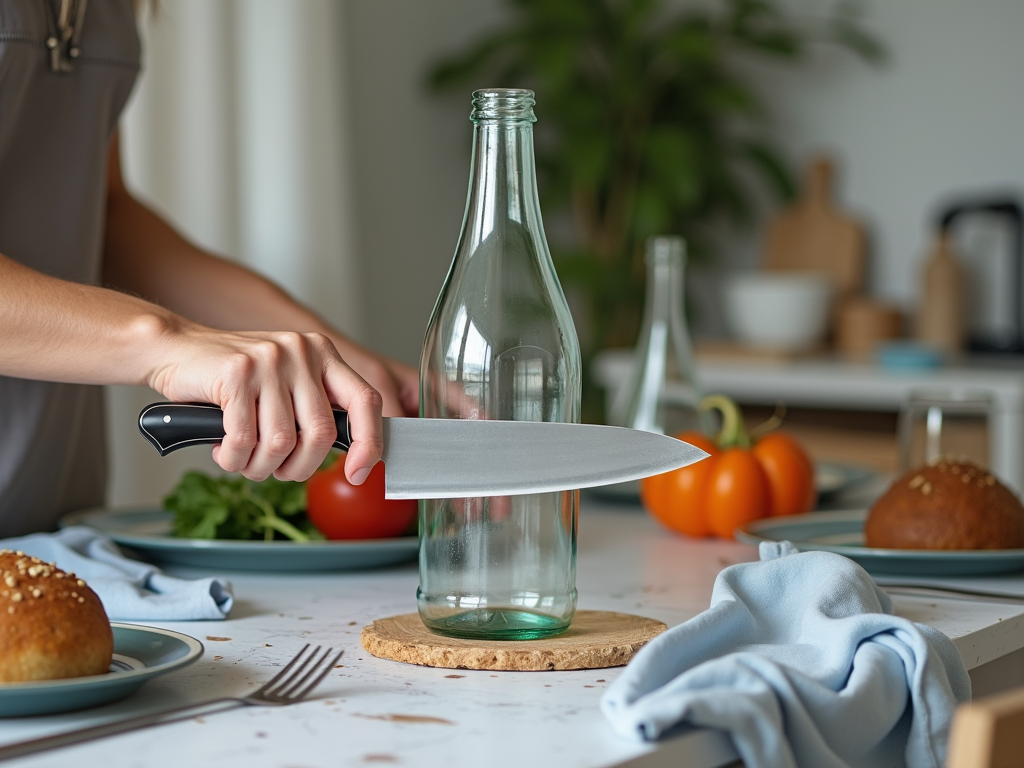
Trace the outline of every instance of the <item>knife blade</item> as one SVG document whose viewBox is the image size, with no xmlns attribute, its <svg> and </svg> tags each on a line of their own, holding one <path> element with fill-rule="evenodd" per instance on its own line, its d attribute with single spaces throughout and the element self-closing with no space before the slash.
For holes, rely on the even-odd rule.
<svg viewBox="0 0 1024 768">
<path fill-rule="evenodd" d="M 612 426 L 548 422 L 384 417 L 383 424 L 386 499 L 428 499 L 515 495 L 585 488 L 628 481 L 672 470 L 703 459 L 709 454 L 688 443 L 664 435 Z M 155 403 L 145 407 L 139 415 L 139 431 L 163 455 L 191 445 L 220 443 L 225 435 L 222 409 L 212 404 Z M 347 411 L 334 408 L 338 437 L 333 446 L 346 451 L 351 443 Z"/>
</svg>

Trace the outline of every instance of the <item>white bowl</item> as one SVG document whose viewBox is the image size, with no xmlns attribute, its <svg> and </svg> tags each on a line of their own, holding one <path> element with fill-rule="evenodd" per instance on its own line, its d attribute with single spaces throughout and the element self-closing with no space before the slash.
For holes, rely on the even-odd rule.
<svg viewBox="0 0 1024 768">
<path fill-rule="evenodd" d="M 751 346 L 792 351 L 806 350 L 815 346 L 822 341 L 827 331 L 832 293 L 832 285 L 827 276 L 811 272 L 748 272 L 734 274 L 726 279 L 723 285 L 723 298 L 726 322 L 734 336 L 740 341 Z"/>
</svg>

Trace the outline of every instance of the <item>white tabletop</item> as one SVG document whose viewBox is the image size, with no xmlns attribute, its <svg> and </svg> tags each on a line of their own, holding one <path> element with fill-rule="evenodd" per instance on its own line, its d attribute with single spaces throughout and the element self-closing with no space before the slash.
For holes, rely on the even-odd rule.
<svg viewBox="0 0 1024 768">
<path fill-rule="evenodd" d="M 360 629 L 374 619 L 415 610 L 416 569 L 413 564 L 378 571 L 307 575 L 229 574 L 238 600 L 229 621 L 156 623 L 203 640 L 207 652 L 194 666 L 147 683 L 136 695 L 120 703 L 78 713 L 0 721 L 0 744 L 209 698 L 244 694 L 267 679 L 306 642 L 344 648 L 343 666 L 325 680 L 311 701 L 285 708 L 252 708 L 215 714 L 12 762 L 16 766 L 163 768 L 186 766 L 310 768 L 386 764 L 447 768 L 520 768 L 525 765 L 589 768 L 629 763 L 638 766 L 680 764 L 715 767 L 736 758 L 725 737 L 705 730 L 653 746 L 614 736 L 598 710 L 598 698 L 620 670 L 517 673 L 432 669 L 376 659 L 360 649 Z M 585 499 L 581 513 L 578 570 L 579 607 L 637 613 L 675 625 L 707 608 L 716 573 L 729 564 L 756 559 L 755 548 L 731 542 L 687 540 L 662 530 L 636 508 L 606 506 Z M 970 668 L 1024 647 L 1024 604 L 954 600 L 932 597 L 897 597 L 900 614 L 933 625 L 953 638 Z"/>
</svg>

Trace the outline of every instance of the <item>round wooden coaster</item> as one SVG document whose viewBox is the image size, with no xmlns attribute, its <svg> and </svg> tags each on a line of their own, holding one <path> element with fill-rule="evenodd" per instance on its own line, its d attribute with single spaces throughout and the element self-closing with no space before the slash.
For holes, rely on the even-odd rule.
<svg viewBox="0 0 1024 768">
<path fill-rule="evenodd" d="M 426 666 L 445 668 L 513 671 L 535 671 L 592 669 L 625 665 L 642 646 L 667 628 L 664 623 L 643 617 L 614 612 L 577 610 L 568 631 L 550 638 L 521 641 L 486 641 L 447 637 L 429 632 L 416 612 L 377 620 L 362 630 L 361 641 L 364 649 L 376 657 Z"/>
</svg>

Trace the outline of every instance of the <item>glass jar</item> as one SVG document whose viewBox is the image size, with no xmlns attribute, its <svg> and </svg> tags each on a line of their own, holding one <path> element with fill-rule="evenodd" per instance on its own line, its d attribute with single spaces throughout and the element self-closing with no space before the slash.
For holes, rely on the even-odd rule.
<svg viewBox="0 0 1024 768">
<path fill-rule="evenodd" d="M 649 238 L 646 244 L 647 280 L 643 324 L 628 376 L 613 400 L 610 418 L 612 424 L 656 433 L 672 435 L 691 430 L 708 432 L 707 417 L 698 409 L 702 395 L 695 375 L 691 345 L 684 309 L 684 275 L 686 252 L 684 239 L 677 236 L 658 236 Z"/>
<path fill-rule="evenodd" d="M 533 149 L 533 91 L 493 88 L 473 93 L 474 136 L 467 206 L 454 259 L 434 309 L 424 341 L 420 365 L 421 417 L 576 422 L 580 420 L 581 366 L 577 335 L 546 244 L 537 191 Z M 575 571 L 578 491 L 502 497 L 425 500 L 420 502 L 420 582 L 417 599 L 420 616 L 430 630 L 451 636 L 493 639 L 532 639 L 556 634 L 568 628 L 576 606 Z"/>
</svg>

